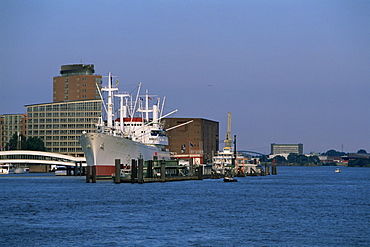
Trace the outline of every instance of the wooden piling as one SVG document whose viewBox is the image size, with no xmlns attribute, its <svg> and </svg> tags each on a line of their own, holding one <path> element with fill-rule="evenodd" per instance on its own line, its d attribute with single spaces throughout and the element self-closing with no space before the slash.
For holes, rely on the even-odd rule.
<svg viewBox="0 0 370 247">
<path fill-rule="evenodd" d="M 131 167 L 131 183 L 132 183 L 136 182 L 137 174 L 137 160 L 133 159 L 132 158 Z"/>
<path fill-rule="evenodd" d="M 265 166 L 265 173 L 266 175 L 270 175 L 270 166 L 266 165 Z"/>
<path fill-rule="evenodd" d="M 198 175 L 197 173 L 198 177 L 198 180 L 203 180 L 203 166 L 199 165 L 198 168 Z"/>
<path fill-rule="evenodd" d="M 96 183 L 97 176 L 96 175 L 96 166 L 92 166 L 91 169 L 92 167 L 92 183 Z"/>
<path fill-rule="evenodd" d="M 273 166 L 272 167 L 272 175 L 277 175 L 277 166 L 275 165 Z"/>
<path fill-rule="evenodd" d="M 143 163 L 144 163 L 143 159 L 139 159 L 138 162 L 138 183 L 140 184 L 144 183 L 143 170 Z"/>
<path fill-rule="evenodd" d="M 74 172 L 74 174 L 72 175 L 76 176 L 80 173 L 77 171 L 79 171 L 78 167 L 79 169 L 78 164 L 79 163 L 75 163 Z"/>
<path fill-rule="evenodd" d="M 115 159 L 115 177 L 114 182 L 116 183 L 120 183 L 120 166 L 121 160 L 119 159 Z"/>
<path fill-rule="evenodd" d="M 165 160 L 162 160 L 161 163 L 161 182 L 165 182 L 166 181 L 165 172 Z"/>
<path fill-rule="evenodd" d="M 195 174 L 193 160 L 192 158 L 189 158 L 189 165 L 190 171 L 189 171 L 191 175 L 192 176 L 196 175 Z"/>
<path fill-rule="evenodd" d="M 91 166 L 86 166 L 86 183 L 89 183 L 91 178 Z"/>
<path fill-rule="evenodd" d="M 147 178 L 153 178 L 153 160 L 149 160 L 147 163 Z"/>
</svg>

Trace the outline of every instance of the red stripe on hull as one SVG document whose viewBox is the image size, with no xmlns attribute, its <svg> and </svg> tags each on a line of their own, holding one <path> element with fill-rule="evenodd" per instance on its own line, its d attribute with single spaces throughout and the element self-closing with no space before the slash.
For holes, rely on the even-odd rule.
<svg viewBox="0 0 370 247">
<path fill-rule="evenodd" d="M 113 176 L 111 175 L 115 173 L 115 166 L 96 166 L 96 174 L 98 177 L 101 176 Z"/>
</svg>

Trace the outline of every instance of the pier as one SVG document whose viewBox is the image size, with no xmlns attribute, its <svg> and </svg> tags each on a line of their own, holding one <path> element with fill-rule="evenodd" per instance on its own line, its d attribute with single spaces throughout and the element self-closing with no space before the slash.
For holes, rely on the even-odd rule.
<svg viewBox="0 0 370 247">
<path fill-rule="evenodd" d="M 180 166 L 178 160 L 153 160 L 143 161 L 142 159 L 136 160 L 133 159 L 131 163 L 131 169 L 122 169 L 121 161 L 117 158 L 115 161 L 115 173 L 113 178 L 115 183 L 137 183 L 166 182 L 174 181 L 197 180 L 201 180 L 205 178 L 210 178 L 211 170 L 211 166 L 200 165 Z M 116 176 L 116 174 L 120 174 L 120 176 Z"/>
<path fill-rule="evenodd" d="M 113 179 L 114 183 L 137 183 L 141 184 L 145 183 L 162 182 L 184 181 L 191 180 L 216 179 L 225 177 L 227 173 L 217 174 L 213 169 L 213 165 L 197 165 L 190 163 L 188 166 L 180 165 L 178 160 L 151 160 L 145 161 L 141 159 L 132 159 L 130 168 L 124 167 L 121 163 L 121 159 L 115 159 L 114 166 L 115 164 L 115 172 L 111 177 L 97 178 L 96 173 L 96 166 L 88 166 L 86 170 L 86 183 L 90 182 L 94 183 L 99 179 Z M 257 170 L 250 173 L 240 173 L 234 175 L 236 176 L 242 177 L 251 176 L 261 176 L 270 175 L 270 166 L 266 166 L 264 170 Z M 272 166 L 272 175 L 277 175 L 277 170 L 276 166 Z"/>
</svg>

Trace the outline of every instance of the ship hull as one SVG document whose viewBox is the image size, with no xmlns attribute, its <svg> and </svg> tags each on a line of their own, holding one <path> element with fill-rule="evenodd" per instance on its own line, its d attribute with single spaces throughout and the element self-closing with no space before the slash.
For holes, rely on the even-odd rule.
<svg viewBox="0 0 370 247">
<path fill-rule="evenodd" d="M 114 136 L 102 133 L 85 133 L 80 137 L 80 141 L 83 151 L 85 154 L 86 162 L 88 166 L 96 166 L 96 172 L 97 176 L 111 176 L 115 171 L 115 160 L 120 158 L 120 162 L 123 166 L 130 167 L 131 165 L 132 159 L 139 159 L 141 158 L 145 160 L 161 159 L 170 160 L 170 153 L 166 151 L 162 151 L 160 148 L 133 141 L 129 139 L 118 136 Z"/>
</svg>

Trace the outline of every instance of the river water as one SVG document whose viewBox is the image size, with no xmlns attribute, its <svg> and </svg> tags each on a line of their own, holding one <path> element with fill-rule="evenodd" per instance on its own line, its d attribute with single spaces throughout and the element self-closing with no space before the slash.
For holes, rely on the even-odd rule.
<svg viewBox="0 0 370 247">
<path fill-rule="evenodd" d="M 0 246 L 370 246 L 370 168 L 353 168 L 343 167 L 341 173 L 334 173 L 335 167 L 278 167 L 278 175 L 271 176 L 238 178 L 237 183 L 225 183 L 220 179 L 208 179 L 201 181 L 190 181 L 138 184 L 115 184 L 111 181 L 97 181 L 97 183 L 86 183 L 84 177 L 62 177 L 49 174 L 0 175 L 0 225 L 1 229 Z"/>
</svg>

